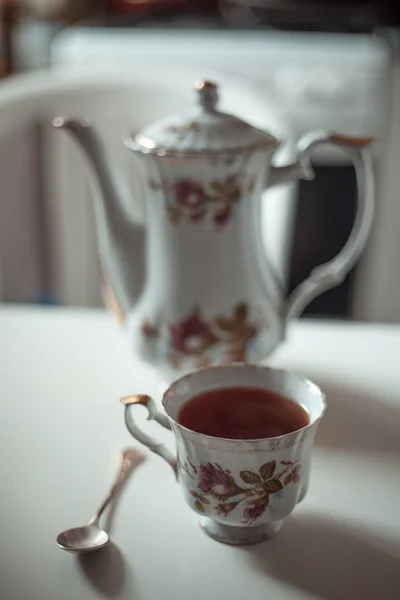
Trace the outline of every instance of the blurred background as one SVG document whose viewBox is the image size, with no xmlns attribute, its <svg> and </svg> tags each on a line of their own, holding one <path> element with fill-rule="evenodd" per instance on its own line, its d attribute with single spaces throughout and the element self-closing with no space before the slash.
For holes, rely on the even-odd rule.
<svg viewBox="0 0 400 600">
<path fill-rule="evenodd" d="M 190 80 L 205 76 L 229 82 L 229 110 L 255 124 L 277 130 L 291 145 L 309 129 L 326 129 L 354 135 L 375 137 L 374 164 L 377 180 L 377 206 L 373 235 L 362 259 L 342 285 L 323 295 L 307 308 L 305 316 L 400 322 L 400 243 L 398 233 L 400 222 L 400 42 L 397 2 L 269 0 L 0 0 L 1 35 L 0 45 L 0 301 L 72 306 L 102 306 L 101 287 L 92 204 L 85 168 L 71 143 L 51 132 L 52 108 L 38 101 L 34 80 L 19 92 L 27 99 L 19 113 L 7 99 L 11 78 L 18 73 L 38 73 L 65 89 L 65 109 L 95 118 L 129 176 L 136 205 L 132 207 L 132 219 L 143 220 L 144 191 L 120 141 L 126 131 L 185 106 L 191 96 L 164 94 L 164 83 L 179 75 L 189 91 Z M 315 265 L 334 257 L 351 230 L 355 207 L 355 177 L 347 157 L 327 148 L 314 155 L 316 179 L 283 188 L 271 195 L 263 229 L 275 267 L 288 290 L 293 289 Z M 139 89 L 142 77 L 159 83 L 159 93 L 149 98 L 131 93 L 131 83 L 124 86 L 124 71 Z M 235 99 L 234 86 L 250 90 L 255 105 Z M 73 102 L 67 93 L 74 88 Z M 93 87 L 86 84 L 93 77 Z"/>
</svg>

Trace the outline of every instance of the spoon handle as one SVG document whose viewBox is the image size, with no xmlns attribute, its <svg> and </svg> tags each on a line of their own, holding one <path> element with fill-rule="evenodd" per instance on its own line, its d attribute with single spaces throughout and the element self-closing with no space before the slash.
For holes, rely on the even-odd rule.
<svg viewBox="0 0 400 600">
<path fill-rule="evenodd" d="M 122 455 L 122 463 L 113 485 L 105 499 L 98 510 L 95 516 L 90 520 L 90 524 L 96 523 L 100 518 L 107 506 L 112 500 L 120 488 L 122 486 L 131 470 L 137 466 L 145 459 L 145 455 L 138 450 L 131 448 L 125 450 Z"/>
</svg>

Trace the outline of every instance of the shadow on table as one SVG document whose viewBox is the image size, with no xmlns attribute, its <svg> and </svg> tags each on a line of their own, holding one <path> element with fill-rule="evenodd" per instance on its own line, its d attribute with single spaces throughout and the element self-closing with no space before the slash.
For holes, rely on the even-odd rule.
<svg viewBox="0 0 400 600">
<path fill-rule="evenodd" d="M 78 556 L 79 565 L 86 578 L 95 589 L 103 595 L 110 598 L 114 598 L 121 597 L 122 590 L 127 589 L 127 597 L 131 598 L 133 590 L 129 589 L 130 585 L 126 564 L 123 556 L 119 549 L 111 542 L 106 547 L 99 551 L 91 554 L 85 554 Z"/>
<path fill-rule="evenodd" d="M 316 442 L 317 446 L 348 450 L 360 450 L 396 453 L 400 453 L 400 410 L 377 398 L 362 391 L 347 388 L 339 383 L 320 379 L 311 375 L 310 378 L 318 384 L 326 395 L 328 408 L 317 433 Z"/>
<path fill-rule="evenodd" d="M 249 547 L 240 550 L 249 553 L 251 561 L 257 569 L 286 583 L 324 600 L 398 600 L 400 596 L 400 544 L 396 547 L 386 540 L 376 538 L 350 526 L 316 517 L 295 516 L 290 518 L 280 534 L 276 538 L 258 546 Z"/>
<path fill-rule="evenodd" d="M 79 565 L 87 580 L 103 595 L 110 598 L 132 598 L 131 582 L 128 581 L 130 574 L 123 556 L 121 552 L 113 542 L 109 542 L 102 550 L 89 554 L 83 554 L 78 556 Z M 124 484 L 116 494 L 108 510 L 107 516 L 105 520 L 105 530 L 110 534 L 113 529 L 116 513 L 123 491 L 126 487 L 128 482 L 134 475 L 140 465 L 145 460 L 145 455 L 142 460 L 126 475 Z M 120 596 L 124 589 L 127 595 Z"/>
</svg>

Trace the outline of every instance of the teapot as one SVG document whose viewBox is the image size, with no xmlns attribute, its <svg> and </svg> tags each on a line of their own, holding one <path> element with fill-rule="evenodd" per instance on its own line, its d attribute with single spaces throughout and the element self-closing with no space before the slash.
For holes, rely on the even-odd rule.
<svg viewBox="0 0 400 600">
<path fill-rule="evenodd" d="M 146 205 L 147 231 L 127 219 L 123 208 L 131 201 L 128 190 L 91 125 L 85 122 L 56 118 L 53 124 L 69 132 L 82 148 L 99 184 L 100 196 L 94 201 L 100 256 L 112 294 L 112 303 L 126 329 L 131 349 L 170 379 L 199 367 L 232 362 L 256 362 L 270 354 L 284 338 L 288 320 L 300 314 L 307 304 L 318 295 L 341 282 L 359 257 L 366 243 L 373 221 L 374 188 L 370 138 L 353 137 L 321 131 L 310 132 L 300 139 L 297 146 L 297 159 L 290 164 L 278 167 L 273 164 L 274 154 L 280 143 L 274 136 L 218 109 L 218 87 L 214 83 L 203 81 L 195 83 L 196 105 L 184 114 L 169 116 L 131 135 L 124 143 L 142 162 L 147 192 Z M 358 186 L 358 206 L 352 231 L 343 248 L 333 260 L 318 267 L 286 298 L 280 282 L 271 270 L 262 242 L 260 218 L 262 192 L 271 186 L 301 178 L 309 180 L 314 177 L 310 156 L 313 149 L 324 144 L 333 144 L 348 152 L 355 166 Z M 142 290 L 138 291 L 142 255 L 145 259 Z"/>
</svg>

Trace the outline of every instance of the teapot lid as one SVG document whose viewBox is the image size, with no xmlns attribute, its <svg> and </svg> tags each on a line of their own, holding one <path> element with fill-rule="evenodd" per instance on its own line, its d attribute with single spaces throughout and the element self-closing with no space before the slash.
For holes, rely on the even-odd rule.
<svg viewBox="0 0 400 600">
<path fill-rule="evenodd" d="M 133 150 L 148 154 L 154 154 L 159 156 L 198 157 L 213 155 L 227 155 L 239 153 L 249 153 L 278 146 L 278 140 L 270 134 L 254 127 L 235 116 L 217 111 L 218 95 L 218 88 L 216 84 L 206 81 L 200 81 L 193 86 L 198 96 L 198 104 L 188 112 L 178 115 L 168 116 L 146 127 L 142 131 L 132 135 L 125 144 Z"/>
</svg>

